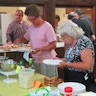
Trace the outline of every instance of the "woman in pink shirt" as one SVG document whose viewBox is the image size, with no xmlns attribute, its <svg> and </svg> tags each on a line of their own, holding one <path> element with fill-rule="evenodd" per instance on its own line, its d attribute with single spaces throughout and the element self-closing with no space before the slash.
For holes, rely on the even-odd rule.
<svg viewBox="0 0 96 96">
<path fill-rule="evenodd" d="M 25 13 L 26 16 L 27 14 L 28 19 L 32 24 L 31 26 L 24 35 L 24 36 L 16 40 L 15 39 L 15 43 L 20 43 L 24 42 L 24 43 L 29 41 L 31 45 L 31 48 L 36 51 L 32 52 L 32 57 L 35 58 L 34 65 L 35 70 L 40 73 L 43 73 L 39 71 L 43 70 L 41 69 L 42 61 L 45 59 L 54 59 L 56 57 L 56 53 L 54 49 L 56 48 L 56 38 L 54 30 L 52 26 L 49 22 L 45 21 L 41 18 L 41 11 L 38 5 L 33 4 L 31 5 L 30 5 L 26 8 Z"/>
</svg>

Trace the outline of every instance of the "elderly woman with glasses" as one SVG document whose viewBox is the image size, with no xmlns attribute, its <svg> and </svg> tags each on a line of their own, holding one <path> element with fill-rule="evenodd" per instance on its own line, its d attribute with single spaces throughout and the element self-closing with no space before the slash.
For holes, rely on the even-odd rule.
<svg viewBox="0 0 96 96">
<path fill-rule="evenodd" d="M 68 20 L 66 21 L 58 27 L 58 28 L 57 32 L 61 35 L 62 39 L 66 45 L 66 50 L 64 55 L 65 61 L 60 63 L 57 67 L 64 68 L 64 82 L 78 82 L 84 84 L 86 87 L 88 91 L 89 89 L 89 87 L 91 80 L 89 76 L 89 75 L 92 71 L 93 65 L 94 53 L 94 49 L 93 44 L 90 39 L 85 36 L 84 35 L 84 31 L 79 27 L 78 26 L 78 25 L 74 23 L 70 20 Z"/>
</svg>

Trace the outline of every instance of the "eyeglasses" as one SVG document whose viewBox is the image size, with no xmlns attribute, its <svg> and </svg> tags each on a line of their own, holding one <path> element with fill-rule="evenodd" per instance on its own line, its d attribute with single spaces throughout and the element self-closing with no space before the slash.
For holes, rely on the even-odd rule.
<svg viewBox="0 0 96 96">
<path fill-rule="evenodd" d="M 37 18 L 35 17 L 33 18 L 29 18 L 26 20 L 33 21 Z"/>
<path fill-rule="evenodd" d="M 65 36 L 67 35 L 61 35 L 61 39 L 63 40 L 68 37 Z"/>
<path fill-rule="evenodd" d="M 22 14 L 15 14 L 15 16 L 22 17 Z"/>
</svg>

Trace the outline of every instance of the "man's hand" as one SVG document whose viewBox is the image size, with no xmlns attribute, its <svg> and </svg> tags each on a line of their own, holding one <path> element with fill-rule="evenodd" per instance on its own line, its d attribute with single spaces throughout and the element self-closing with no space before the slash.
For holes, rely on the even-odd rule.
<svg viewBox="0 0 96 96">
<path fill-rule="evenodd" d="M 14 44 L 20 44 L 21 43 L 20 39 L 16 39 L 14 42 Z"/>
<path fill-rule="evenodd" d="M 10 41 L 6 44 L 11 45 L 13 43 Z"/>
</svg>

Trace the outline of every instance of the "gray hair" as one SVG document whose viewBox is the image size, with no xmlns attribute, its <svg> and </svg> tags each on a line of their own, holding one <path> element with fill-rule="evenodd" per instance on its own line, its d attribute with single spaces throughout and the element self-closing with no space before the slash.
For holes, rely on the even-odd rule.
<svg viewBox="0 0 96 96">
<path fill-rule="evenodd" d="M 62 24 L 59 26 L 58 27 L 57 32 L 61 35 L 67 34 L 71 36 L 76 39 L 77 38 L 81 37 L 82 35 L 83 37 L 84 31 L 81 29 L 83 28 L 81 28 L 76 24 L 70 20 L 65 21 L 63 24 Z"/>
<path fill-rule="evenodd" d="M 73 11 L 78 14 L 80 16 L 85 13 L 84 12 L 84 11 L 80 9 L 77 9 Z"/>
<path fill-rule="evenodd" d="M 67 17 L 69 20 L 74 18 L 75 17 L 79 16 L 78 15 L 78 14 L 74 12 L 70 12 Z"/>
<path fill-rule="evenodd" d="M 29 16 L 33 16 L 37 17 L 41 16 L 41 11 L 39 6 L 35 4 L 30 4 L 32 5 L 27 6 L 25 10 L 25 15 Z"/>
</svg>

